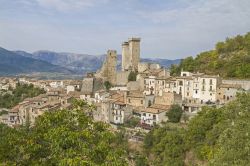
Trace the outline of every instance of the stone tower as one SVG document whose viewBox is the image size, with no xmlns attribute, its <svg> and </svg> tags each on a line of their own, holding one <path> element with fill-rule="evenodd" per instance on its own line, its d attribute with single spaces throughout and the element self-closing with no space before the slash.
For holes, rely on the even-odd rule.
<svg viewBox="0 0 250 166">
<path fill-rule="evenodd" d="M 128 42 L 124 42 L 122 45 L 122 70 L 125 71 L 129 70 L 138 71 L 138 64 L 140 60 L 140 38 L 129 38 Z"/>
<path fill-rule="evenodd" d="M 115 85 L 116 83 L 116 70 L 117 58 L 117 54 L 115 50 L 108 50 L 107 53 L 106 58 L 100 71 L 95 74 L 96 77 L 101 78 L 105 81 L 109 81 L 111 84 Z"/>
<path fill-rule="evenodd" d="M 106 61 L 107 65 L 106 63 L 107 69 L 107 78 L 110 83 L 114 85 L 116 84 L 116 73 L 117 57 L 117 52 L 114 50 L 108 50 L 107 53 L 107 57 Z"/>
<path fill-rule="evenodd" d="M 132 59 L 129 53 L 129 44 L 128 42 L 124 42 L 122 45 L 122 71 L 126 71 L 129 70 L 129 67 L 132 66 Z"/>
</svg>

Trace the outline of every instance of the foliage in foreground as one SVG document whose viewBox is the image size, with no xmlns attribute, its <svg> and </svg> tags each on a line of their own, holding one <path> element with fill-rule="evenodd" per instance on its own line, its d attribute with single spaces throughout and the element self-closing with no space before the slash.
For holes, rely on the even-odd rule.
<svg viewBox="0 0 250 166">
<path fill-rule="evenodd" d="M 7 93 L 3 95 L 0 95 L 0 108 L 10 108 L 16 105 L 20 102 L 24 100 L 25 98 L 34 97 L 46 92 L 42 89 L 34 87 L 31 83 L 30 85 L 24 84 L 23 85 L 18 83 L 16 86 L 16 89 L 12 90 L 12 94 Z"/>
<path fill-rule="evenodd" d="M 126 152 L 118 140 L 117 135 L 109 130 L 106 124 L 99 122 L 93 122 L 92 119 L 85 115 L 83 111 L 79 109 L 75 109 L 73 110 L 60 110 L 53 112 L 48 112 L 41 116 L 36 121 L 35 126 L 29 129 L 21 128 L 13 129 L 15 128 L 10 128 L 4 125 L 0 125 L 0 164 L 13 165 L 78 165 L 126 165 Z"/>
<path fill-rule="evenodd" d="M 236 100 L 223 107 L 218 109 L 214 108 L 204 108 L 197 116 L 192 119 L 185 130 L 181 128 L 171 127 L 167 124 L 162 127 L 158 127 L 152 130 L 146 137 L 144 142 L 145 150 L 147 157 L 151 159 L 153 165 L 199 165 L 200 163 L 218 166 L 222 165 L 231 166 L 242 166 L 249 165 L 250 161 L 250 94 L 244 94 L 240 94 Z M 194 154 L 194 156 L 188 156 L 188 154 Z"/>
</svg>

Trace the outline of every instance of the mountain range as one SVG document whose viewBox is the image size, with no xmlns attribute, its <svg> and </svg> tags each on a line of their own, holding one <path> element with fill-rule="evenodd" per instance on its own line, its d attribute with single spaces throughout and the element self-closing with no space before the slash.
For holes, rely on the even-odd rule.
<svg viewBox="0 0 250 166">
<path fill-rule="evenodd" d="M 64 67 L 59 66 L 51 64 L 51 63 L 37 59 L 32 58 L 27 56 L 27 57 L 22 56 L 12 51 L 9 51 L 5 49 L 0 47 L 0 75 L 13 75 L 29 73 L 36 72 L 56 72 L 61 73 L 70 74 L 74 71 L 72 71 Z"/>
<path fill-rule="evenodd" d="M 61 53 L 49 51 L 38 51 L 33 53 L 29 53 L 24 51 L 10 51 L 0 47 L 0 75 L 13 75 L 37 72 L 58 73 L 62 73 L 67 75 L 71 75 L 73 74 L 78 75 L 82 75 L 87 72 L 91 72 L 96 71 L 101 68 L 106 56 L 105 54 L 101 55 L 78 54 L 72 53 L 67 53 L 65 52 Z M 180 64 L 181 59 L 172 60 L 164 59 L 160 59 L 142 58 L 140 62 L 157 63 L 163 66 L 169 68 L 173 64 Z M 121 63 L 122 57 L 121 55 L 117 55 L 117 67 L 121 69 Z"/>
</svg>

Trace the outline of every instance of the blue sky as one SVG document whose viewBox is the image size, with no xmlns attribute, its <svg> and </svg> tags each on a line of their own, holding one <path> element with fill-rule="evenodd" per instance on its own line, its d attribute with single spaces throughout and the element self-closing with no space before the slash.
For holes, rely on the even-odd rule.
<svg viewBox="0 0 250 166">
<path fill-rule="evenodd" d="M 141 56 L 146 57 L 175 59 L 197 54 L 202 51 L 212 49 L 217 41 L 222 41 L 227 37 L 234 36 L 238 34 L 244 34 L 250 30 L 250 0 L 0 0 L 0 46 L 12 50 L 22 50 L 30 52 L 41 50 L 48 50 L 62 52 L 68 52 L 92 54 L 96 55 L 105 53 L 109 49 L 115 49 L 121 54 L 121 43 L 131 36 L 142 37 L 141 48 Z"/>
</svg>

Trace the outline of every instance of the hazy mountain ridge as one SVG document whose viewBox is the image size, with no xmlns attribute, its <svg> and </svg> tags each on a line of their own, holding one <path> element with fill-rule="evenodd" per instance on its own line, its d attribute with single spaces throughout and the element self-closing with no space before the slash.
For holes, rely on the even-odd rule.
<svg viewBox="0 0 250 166">
<path fill-rule="evenodd" d="M 21 55 L 21 53 L 21 52 L 18 53 L 11 51 L 5 49 L 0 47 L 0 75 L 12 75 L 28 73 L 37 72 L 54 72 L 71 74 L 73 72 L 68 69 L 60 66 L 59 66 L 48 63 L 48 62 L 37 59 L 32 58 L 32 55 L 25 52 L 26 56 Z M 23 55 L 25 53 L 23 52 L 22 52 Z"/>
<path fill-rule="evenodd" d="M 32 57 L 32 58 L 41 60 L 46 61 L 52 64 L 62 66 L 75 71 L 75 72 L 80 74 L 90 71 L 96 71 L 101 68 L 101 67 L 106 56 L 105 54 L 101 55 L 78 54 L 70 53 L 61 53 L 49 51 L 45 51 L 44 50 L 40 51 L 37 51 L 31 54 L 25 54 L 25 52 L 21 51 L 17 51 L 15 52 L 24 56 Z M 169 67 L 173 64 L 178 64 L 182 60 L 180 59 L 172 60 L 155 58 L 157 59 L 149 58 L 143 58 L 142 57 L 141 62 L 156 63 L 158 63 L 163 66 L 168 68 Z M 121 67 L 122 56 L 119 53 L 117 56 L 117 64 L 119 70 Z"/>
</svg>

